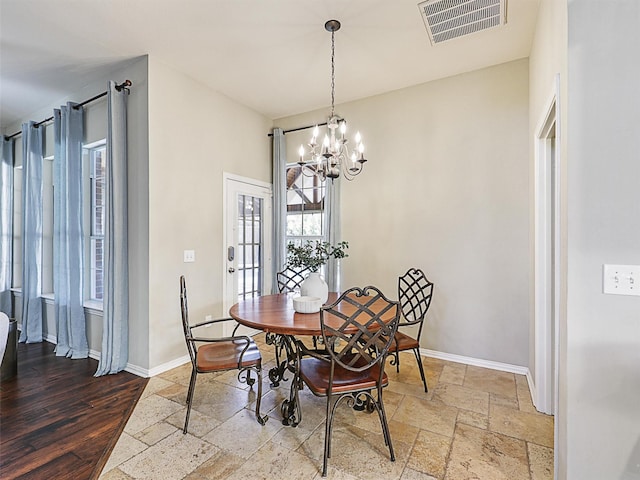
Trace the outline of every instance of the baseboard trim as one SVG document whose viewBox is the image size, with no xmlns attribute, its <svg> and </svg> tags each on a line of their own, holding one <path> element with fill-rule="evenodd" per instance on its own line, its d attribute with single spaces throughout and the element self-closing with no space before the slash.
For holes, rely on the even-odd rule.
<svg viewBox="0 0 640 480">
<path fill-rule="evenodd" d="M 536 389 L 534 380 L 531 372 L 528 368 L 527 371 L 526 377 L 529 389 L 531 396 L 532 402 L 534 406 L 539 411 L 536 404 Z"/>
<path fill-rule="evenodd" d="M 526 376 L 531 389 L 531 383 L 529 380 L 531 375 L 528 367 L 498 362 L 453 354 L 426 349 L 420 349 L 420 353 L 425 356 L 458 363 L 512 373 Z"/>
<path fill-rule="evenodd" d="M 135 375 L 145 378 L 150 378 L 165 372 L 182 365 L 190 362 L 190 357 L 186 355 L 153 368 L 152 369 L 144 368 L 134 364 L 128 363 L 127 364 L 124 370 Z M 90 356 L 99 360 L 100 356 L 100 351 L 90 351 Z"/>
<path fill-rule="evenodd" d="M 535 384 L 530 369 L 527 367 L 481 359 L 427 349 L 420 348 L 420 353 L 424 356 L 463 364 L 507 372 L 525 376 L 528 384 L 532 399 L 536 399 L 535 392 Z M 149 378 L 163 373 L 177 367 L 190 362 L 189 354 L 183 356 L 157 366 L 151 369 L 144 368 L 134 364 L 127 363 L 125 371 L 144 378 Z M 89 357 L 99 361 L 100 357 L 100 352 L 96 350 L 89 350 Z M 45 335 L 44 340 L 55 345 L 57 342 L 57 337 L 52 335 Z"/>
<path fill-rule="evenodd" d="M 160 374 L 190 362 L 191 360 L 188 354 L 178 358 L 155 367 L 149 370 L 149 376 L 152 377 Z"/>
<path fill-rule="evenodd" d="M 127 364 L 124 370 L 137 376 L 148 378 L 180 365 L 186 362 L 182 361 L 182 363 L 178 363 L 175 365 L 160 371 L 152 374 L 150 370 L 127 362 Z M 57 336 L 47 334 L 43 336 L 43 340 L 54 345 L 57 345 Z M 89 358 L 100 361 L 101 352 L 96 350 L 90 349 L 88 353 Z M 183 359 L 178 359 L 173 362 L 169 362 L 167 365 L 181 361 Z M 189 362 L 189 357 L 186 355 L 186 361 Z"/>
</svg>

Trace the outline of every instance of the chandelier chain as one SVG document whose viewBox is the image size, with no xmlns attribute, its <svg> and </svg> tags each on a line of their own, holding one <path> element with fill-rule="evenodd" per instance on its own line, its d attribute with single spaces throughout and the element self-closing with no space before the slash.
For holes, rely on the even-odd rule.
<svg viewBox="0 0 640 480">
<path fill-rule="evenodd" d="M 334 41 L 335 36 L 335 32 L 333 30 L 331 33 L 331 116 L 334 117 L 335 90 L 335 39 Z"/>
</svg>

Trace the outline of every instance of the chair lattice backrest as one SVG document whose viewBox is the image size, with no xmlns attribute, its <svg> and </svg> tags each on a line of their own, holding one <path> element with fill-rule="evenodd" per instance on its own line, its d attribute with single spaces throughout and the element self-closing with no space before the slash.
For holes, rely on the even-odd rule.
<svg viewBox="0 0 640 480">
<path fill-rule="evenodd" d="M 399 277 L 398 286 L 398 291 L 400 306 L 404 320 L 400 325 L 411 325 L 423 322 L 431 302 L 433 291 L 433 283 L 428 280 L 421 269 L 410 268 L 403 276 Z"/>
<path fill-rule="evenodd" d="M 398 325 L 399 319 L 399 302 L 387 299 L 377 287 L 370 286 L 363 288 L 355 287 L 346 291 L 332 304 L 322 307 L 320 311 L 320 319 L 323 338 L 331 359 L 344 368 L 353 371 L 362 371 L 372 367 L 376 363 L 384 361 Z"/>
<path fill-rule="evenodd" d="M 305 280 L 307 275 L 310 271 L 309 267 L 295 270 L 287 266 L 285 269 L 277 273 L 277 277 L 278 291 L 281 293 L 299 291 L 301 283 Z"/>
</svg>

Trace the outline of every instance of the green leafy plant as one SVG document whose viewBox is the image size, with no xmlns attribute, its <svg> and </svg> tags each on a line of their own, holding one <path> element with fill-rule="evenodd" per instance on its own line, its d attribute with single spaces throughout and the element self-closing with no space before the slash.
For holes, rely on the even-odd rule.
<svg viewBox="0 0 640 480">
<path fill-rule="evenodd" d="M 332 257 L 338 259 L 347 257 L 348 242 L 344 241 L 340 242 L 333 246 L 328 242 L 313 241 L 308 240 L 305 244 L 298 246 L 292 243 L 287 244 L 287 266 L 295 269 L 300 268 L 309 268 L 311 272 L 316 272 Z"/>
</svg>

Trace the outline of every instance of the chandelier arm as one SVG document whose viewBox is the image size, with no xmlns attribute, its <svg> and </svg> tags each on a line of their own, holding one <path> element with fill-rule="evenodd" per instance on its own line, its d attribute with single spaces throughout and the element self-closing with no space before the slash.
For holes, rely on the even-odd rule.
<svg viewBox="0 0 640 480">
<path fill-rule="evenodd" d="M 301 168 L 301 174 L 306 177 L 308 178 L 312 178 L 318 175 L 313 169 L 309 168 L 307 164 L 300 164 L 299 162 L 299 164 Z M 311 173 L 305 173 L 305 170 L 307 170 Z"/>
<path fill-rule="evenodd" d="M 363 164 L 356 162 L 352 167 L 348 167 L 347 168 L 346 163 L 343 168 L 343 173 L 344 177 L 348 179 L 349 181 L 353 180 L 356 176 L 360 174 L 363 169 Z"/>
</svg>

